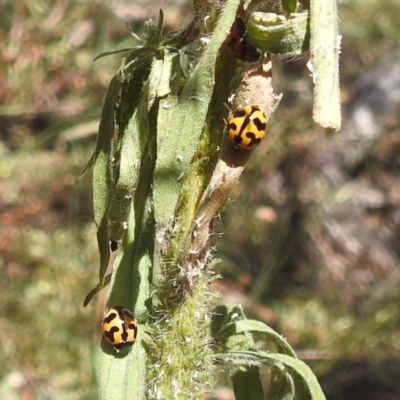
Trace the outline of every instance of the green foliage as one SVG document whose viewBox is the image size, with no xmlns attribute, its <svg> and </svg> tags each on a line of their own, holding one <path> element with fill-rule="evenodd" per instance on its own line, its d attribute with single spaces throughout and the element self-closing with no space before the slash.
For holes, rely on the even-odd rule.
<svg viewBox="0 0 400 400">
<path fill-rule="evenodd" d="M 233 374 L 232 379 L 233 388 L 236 400 L 255 400 L 264 398 L 263 391 L 257 366 L 249 366 L 244 370 L 238 370 Z"/>
<path fill-rule="evenodd" d="M 152 282 L 152 259 L 155 228 L 165 230 L 165 225 L 173 215 L 183 181 L 181 175 L 186 172 L 197 145 L 205 120 L 214 85 L 213 71 L 219 49 L 233 20 L 235 7 L 234 2 L 224 12 L 207 47 L 196 67 L 183 87 L 174 83 L 182 81 L 183 76 L 177 60 L 177 54 L 172 41 L 165 47 L 161 38 L 162 17 L 155 32 L 159 46 L 150 39 L 150 46 L 142 48 L 143 52 L 139 56 L 135 50 L 128 54 L 125 62 L 111 84 L 104 103 L 97 148 L 94 159 L 94 200 L 98 232 L 100 252 L 109 256 L 108 239 L 119 240 L 113 235 L 113 226 L 127 226 L 114 268 L 111 290 L 108 302 L 109 306 L 120 304 L 133 310 L 140 323 L 140 331 L 145 332 L 147 316 L 152 309 L 150 299 L 149 286 Z M 132 365 L 133 370 L 145 371 L 146 361 L 142 335 L 139 335 L 135 350 L 122 358 L 116 358 L 105 342 L 100 362 L 100 391 L 102 398 L 123 398 L 127 395 L 137 398 L 144 392 L 143 373 L 139 373 L 135 379 L 127 365 Z M 167 396 L 170 383 L 167 365 L 163 362 L 161 371 L 149 392 L 162 393 Z M 181 342 L 183 360 L 175 366 L 180 369 L 184 360 L 188 368 L 188 356 L 195 349 L 207 349 L 207 338 L 200 334 L 202 345 L 194 340 L 185 352 Z M 181 325 L 182 319 L 177 312 L 175 321 L 163 335 L 176 345 L 177 338 L 184 336 L 179 330 L 174 333 L 174 325 Z M 198 385 L 191 379 L 176 382 L 178 390 L 189 393 Z M 116 112 L 118 131 L 117 150 L 113 150 L 113 119 L 108 117 Z M 158 345 L 165 358 L 169 356 L 164 341 L 159 341 Z M 181 310 L 190 315 L 195 314 L 187 302 Z M 124 201 L 128 206 L 130 214 L 118 214 L 118 210 L 125 210 Z M 123 198 L 118 193 L 118 182 L 128 189 L 122 190 Z M 104 278 L 105 264 L 100 265 L 100 279 Z M 163 105 L 169 106 L 160 108 L 160 96 L 165 97 Z M 191 323 L 189 318 L 185 318 L 191 328 L 198 318 Z M 205 298 L 193 304 L 206 304 Z M 199 354 L 195 353 L 194 361 L 197 365 Z M 122 198 L 122 203 L 111 199 Z M 155 117 L 158 113 L 159 119 L 156 124 Z M 153 25 L 147 24 L 147 31 Z M 132 98 L 132 93 L 138 96 Z M 136 356 L 138 352 L 143 356 Z"/>
<path fill-rule="evenodd" d="M 115 71 L 115 57 L 106 57 L 93 64 L 94 56 L 111 48 L 123 48 L 122 54 L 135 53 L 136 60 L 148 50 L 133 47 L 121 20 L 129 20 L 131 12 L 108 2 L 23 2 L 6 2 L 1 7 L 3 50 L 0 56 L 1 90 L 0 189 L 0 266 L 1 274 L 0 291 L 2 343 L 0 357 L 5 361 L 0 369 L 0 393 L 8 398 L 30 398 L 96 399 L 97 357 L 104 292 L 100 294 L 98 308 L 94 302 L 86 309 L 80 307 L 82 298 L 96 281 L 95 270 L 99 264 L 92 218 L 90 176 L 83 176 L 78 184 L 74 183 L 95 145 L 93 140 L 99 117 L 99 101 Z M 302 182 L 295 173 L 306 165 L 296 155 L 315 146 L 324 136 L 311 130 L 308 76 L 297 71 L 299 62 L 291 60 L 283 69 L 275 59 L 274 79 L 283 86 L 286 101 L 270 122 L 269 137 L 254 154 L 240 185 L 233 188 L 231 203 L 224 214 L 224 237 L 217 243 L 224 262 L 218 265 L 225 277 L 250 277 L 249 294 L 259 280 L 257 273 L 260 269 L 268 273 L 255 298 L 268 303 L 268 309 L 250 302 L 247 295 L 234 301 L 245 304 L 247 314 L 255 314 L 262 319 L 261 308 L 274 316 L 273 327 L 287 336 L 301 358 L 309 359 L 314 371 L 325 374 L 333 367 L 333 375 L 326 375 L 325 387 L 343 391 L 343 370 L 349 371 L 348 377 L 356 376 L 344 361 L 335 367 L 336 359 L 369 363 L 370 373 L 385 384 L 379 394 L 360 377 L 360 385 L 368 388 L 368 395 L 380 399 L 399 379 L 394 375 L 398 345 L 398 290 L 391 289 L 373 299 L 365 292 L 366 303 L 353 309 L 341 298 L 349 293 L 349 289 L 316 291 L 315 287 L 319 265 L 311 263 L 299 249 L 304 237 L 316 233 L 316 213 L 308 222 L 307 233 L 297 231 L 303 224 L 289 216 L 296 201 L 286 202 L 278 189 L 276 203 L 268 185 L 291 170 L 293 181 Z M 344 36 L 341 79 L 349 89 L 355 77 L 398 51 L 398 27 L 399 1 L 391 0 L 380 1 L 378 11 L 374 2 L 353 0 L 340 4 L 341 31 Z M 282 365 L 272 368 L 268 397 L 280 399 L 292 398 L 295 390 L 301 388 L 299 374 L 281 373 Z M 395 131 L 375 146 L 375 156 L 369 164 L 395 171 L 398 157 L 393 150 L 397 142 Z M 171 354 L 176 348 L 175 343 L 184 343 L 193 351 L 192 363 L 206 355 L 187 340 L 188 330 L 174 331 L 175 340 L 165 334 L 169 329 L 160 325 L 153 327 L 152 336 L 163 341 Z M 219 143 L 226 115 L 219 110 L 227 95 L 211 99 L 210 109 L 216 110 L 217 117 L 211 117 L 214 149 Z M 192 203 L 193 187 L 204 188 L 204 176 L 199 178 L 194 174 L 181 186 L 186 192 L 178 208 Z M 229 86 L 221 79 L 230 77 L 232 65 L 216 65 L 216 91 L 221 93 Z M 184 84 L 191 71 L 185 60 L 192 55 L 180 50 L 169 53 L 173 63 L 179 59 Z M 145 346 L 132 347 L 133 356 L 118 364 L 122 370 L 106 367 L 123 376 L 124 366 L 143 356 L 140 352 Z M 192 311 L 201 305 L 201 315 L 207 315 L 207 292 L 196 298 L 187 307 Z M 120 197 L 110 196 L 115 204 L 132 192 L 133 185 L 121 182 Z M 210 173 L 214 160 L 201 156 L 202 173 Z M 267 206 L 274 211 L 269 220 L 259 218 L 259 210 Z M 202 339 L 213 336 L 207 329 L 207 320 L 203 319 L 196 335 L 206 332 Z M 114 220 L 129 218 L 129 207 L 120 207 Z M 165 85 L 161 83 L 150 90 L 153 98 L 162 95 Z M 132 384 L 142 378 L 142 369 L 132 370 Z M 161 82 L 166 82 L 169 69 L 158 67 Z M 137 345 L 148 340 L 145 322 Z M 181 27 L 191 11 L 179 12 Z M 326 189 L 321 188 L 312 194 L 318 202 Z M 245 358 L 251 361 L 255 355 L 239 354 L 237 365 Z M 106 360 L 111 365 L 119 356 L 109 349 L 112 356 Z M 166 25 L 174 25 L 177 19 L 171 13 Z M 201 134 L 200 143 L 207 148 L 207 135 Z M 95 293 L 112 278 L 107 274 Z M 175 315 L 174 322 L 187 317 L 183 312 Z M 170 104 L 161 98 L 159 111 Z M 135 9 L 135 21 L 145 16 Z M 124 121 L 134 129 L 134 117 Z M 259 366 L 251 366 L 256 377 Z M 285 192 L 292 193 L 285 180 Z M 115 237 L 123 237 L 116 228 Z M 246 374 L 246 365 L 238 373 Z M 149 3 L 148 11 L 157 6 Z M 394 367 L 386 362 L 391 357 Z"/>
<path fill-rule="evenodd" d="M 116 102 L 120 86 L 119 81 L 114 78 L 110 84 L 105 98 L 102 117 L 100 123 L 96 149 L 94 159 L 93 179 L 94 201 L 94 219 L 98 229 L 97 236 L 100 254 L 100 264 L 99 281 L 102 286 L 103 280 L 108 264 L 110 257 L 108 227 L 106 217 L 110 203 L 111 189 L 114 185 L 111 168 L 111 157 L 113 150 L 114 122 L 114 106 Z"/>
<path fill-rule="evenodd" d="M 91 291 L 86 301 L 102 286 L 110 254 L 108 242 L 123 239 L 114 262 L 107 307 L 122 306 L 131 309 L 140 323 L 139 334 L 133 351 L 117 356 L 106 340 L 102 343 L 99 374 L 100 399 L 144 398 L 168 398 L 172 396 L 180 398 L 199 398 L 212 387 L 217 362 L 228 362 L 236 366 L 232 376 L 234 391 L 239 399 L 244 397 L 243 385 L 252 387 L 251 398 L 264 398 L 257 366 L 264 363 L 283 370 L 284 378 L 277 377 L 285 393 L 295 392 L 298 399 L 307 399 L 301 388 L 304 384 L 313 399 L 324 398 L 315 378 L 305 364 L 299 361 L 289 344 L 272 329 L 260 322 L 248 320 L 241 314 L 227 309 L 222 311 L 223 316 L 210 325 L 208 314 L 211 297 L 207 287 L 210 280 L 207 270 L 213 258 L 209 244 L 210 221 L 222 203 L 229 187 L 240 174 L 252 152 L 239 153 L 231 146 L 225 145 L 220 155 L 213 153 L 214 160 L 220 157 L 210 183 L 204 192 L 204 185 L 193 185 L 203 175 L 201 163 L 196 162 L 196 151 L 206 152 L 206 142 L 198 144 L 212 113 L 207 114 L 214 92 L 217 56 L 235 17 L 239 2 L 228 1 L 214 25 L 207 26 L 213 32 L 204 48 L 197 46 L 198 63 L 192 68 L 181 68 L 177 58 L 180 34 L 165 41 L 162 35 L 162 12 L 157 27 L 151 21 L 146 24 L 140 46 L 127 53 L 117 74 L 111 82 L 105 99 L 94 158 L 94 204 L 100 254 L 100 281 L 96 289 Z M 279 353 L 267 354 L 254 347 L 253 333 L 260 335 L 276 346 Z M 189 182 L 193 190 L 190 207 L 177 207 L 187 193 L 183 186 Z M 154 253 L 155 238 L 165 246 L 165 250 Z M 114 117 L 118 128 L 117 140 L 114 146 Z M 154 270 L 161 272 L 158 281 L 153 283 Z M 155 284 L 160 287 L 152 297 L 150 287 Z M 146 376 L 147 363 L 152 364 L 152 373 Z M 293 373 L 292 379 L 286 378 L 286 367 Z M 216 344 L 215 349 L 210 346 L 213 340 Z M 183 72 L 192 69 L 188 76 Z M 267 76 L 265 86 L 271 81 Z"/>
<path fill-rule="evenodd" d="M 309 50 L 309 11 L 293 14 L 289 20 L 284 16 L 271 13 L 255 12 L 250 15 L 248 22 L 248 32 L 251 38 L 253 44 L 267 52 L 284 56 L 290 56 L 299 55 Z"/>
<path fill-rule="evenodd" d="M 266 398 L 271 399 L 319 399 L 324 400 L 325 398 L 317 381 L 310 368 L 302 361 L 297 358 L 294 351 L 284 338 L 262 322 L 247 319 L 240 307 L 230 307 L 220 306 L 215 309 L 212 327 L 216 347 L 214 356 L 217 361 L 231 363 L 234 371 L 232 378 L 236 399 L 245 399 L 246 395 L 253 399 L 265 399 L 261 385 L 259 373 L 257 366 L 264 364 L 270 366 L 272 370 Z M 273 345 L 278 351 L 265 352 L 255 346 L 253 339 L 255 332 L 269 346 Z"/>
</svg>

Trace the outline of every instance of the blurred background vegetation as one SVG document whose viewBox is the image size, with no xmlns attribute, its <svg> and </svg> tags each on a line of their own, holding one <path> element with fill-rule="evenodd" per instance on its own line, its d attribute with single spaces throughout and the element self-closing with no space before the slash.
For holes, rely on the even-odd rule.
<svg viewBox="0 0 400 400">
<path fill-rule="evenodd" d="M 297 59 L 275 60 L 275 88 L 285 96 L 268 126 L 269 133 L 253 157 L 218 224 L 218 253 L 223 279 L 216 284 L 226 302 L 243 303 L 248 315 L 264 320 L 283 334 L 318 374 L 328 400 L 398 400 L 400 396 L 400 177 L 400 68 L 398 22 L 400 3 L 396 0 L 339 0 L 342 40 L 341 75 L 344 124 L 339 134 L 328 133 L 312 124 L 312 83 L 306 68 L 307 54 Z M 0 318 L 0 399 L 97 399 L 96 372 L 101 320 L 106 290 L 84 310 L 82 300 L 97 281 L 98 259 L 92 215 L 90 172 L 76 182 L 93 151 L 103 97 L 110 78 L 120 64 L 120 56 L 108 57 L 93 63 L 93 58 L 101 52 L 133 45 L 125 22 L 139 30 L 144 20 L 158 15 L 158 8 L 163 8 L 168 29 L 183 29 L 193 17 L 188 1 L 141 1 L 4 0 L 0 7 Z M 222 399 L 225 391 L 214 393 Z"/>
</svg>

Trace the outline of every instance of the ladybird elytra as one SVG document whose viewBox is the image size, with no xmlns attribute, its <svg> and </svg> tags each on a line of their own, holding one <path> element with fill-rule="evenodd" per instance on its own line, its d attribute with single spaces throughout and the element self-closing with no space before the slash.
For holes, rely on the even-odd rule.
<svg viewBox="0 0 400 400">
<path fill-rule="evenodd" d="M 137 335 L 138 324 L 132 313 L 124 307 L 117 306 L 111 308 L 104 317 L 102 325 L 103 334 L 108 343 L 114 347 L 118 351 L 127 351 L 135 342 Z"/>
<path fill-rule="evenodd" d="M 255 148 L 260 143 L 266 132 L 266 127 L 267 119 L 265 115 L 258 106 L 252 106 L 248 105 L 237 109 L 229 119 L 228 123 L 227 138 L 233 143 L 235 148 L 249 150 Z"/>
</svg>

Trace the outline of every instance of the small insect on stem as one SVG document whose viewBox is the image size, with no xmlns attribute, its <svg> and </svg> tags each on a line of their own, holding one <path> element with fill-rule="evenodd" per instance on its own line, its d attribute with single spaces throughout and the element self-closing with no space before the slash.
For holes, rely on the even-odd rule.
<svg viewBox="0 0 400 400">
<path fill-rule="evenodd" d="M 104 317 L 102 325 L 102 329 L 104 337 L 111 346 L 118 352 L 124 352 L 128 351 L 135 341 L 137 336 L 138 324 L 132 313 L 127 309 L 121 306 L 117 306 L 111 308 Z"/>
</svg>

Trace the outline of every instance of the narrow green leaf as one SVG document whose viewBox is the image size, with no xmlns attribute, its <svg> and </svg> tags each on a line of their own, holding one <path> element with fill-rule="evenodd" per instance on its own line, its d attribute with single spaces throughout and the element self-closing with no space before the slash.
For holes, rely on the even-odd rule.
<svg viewBox="0 0 400 400">
<path fill-rule="evenodd" d="M 211 330 L 212 337 L 217 340 L 225 339 L 229 334 L 237 332 L 235 328 L 233 331 L 228 332 L 224 331 L 228 324 L 246 318 L 241 305 L 219 305 L 215 307 L 212 313 Z"/>
<path fill-rule="evenodd" d="M 101 53 L 95 57 L 93 61 L 95 61 L 101 58 L 103 58 L 107 56 L 116 54 L 132 52 L 133 49 L 131 48 L 126 48 L 122 49 L 111 51 Z"/>
<path fill-rule="evenodd" d="M 307 364 L 300 360 L 284 354 L 273 353 L 269 353 L 261 351 L 234 351 L 221 354 L 215 354 L 214 358 L 216 362 L 220 362 L 231 363 L 235 366 L 241 365 L 246 366 L 257 366 L 263 364 L 265 364 L 278 369 L 284 372 L 287 368 L 287 372 L 291 374 L 294 382 L 296 394 L 296 399 L 303 400 L 308 400 L 308 395 L 310 395 L 312 400 L 326 400 L 321 388 L 316 377 Z"/>
<path fill-rule="evenodd" d="M 123 305 L 132 311 L 137 318 L 141 321 L 146 320 L 149 309 L 145 302 L 148 302 L 150 295 L 150 283 L 152 267 L 152 260 L 154 244 L 154 222 L 151 204 L 151 200 L 143 198 L 131 203 L 131 207 L 127 223 L 127 231 L 114 263 L 109 297 L 106 303 L 111 307 L 118 305 Z"/>
<path fill-rule="evenodd" d="M 118 97 L 121 84 L 117 76 L 114 76 L 111 81 L 107 90 L 103 105 L 102 112 L 94 157 L 94 170 L 93 174 L 94 198 L 94 216 L 96 225 L 99 226 L 106 213 L 112 183 L 111 162 L 111 158 L 113 150 L 113 143 L 115 120 L 115 107 Z"/>
<path fill-rule="evenodd" d="M 310 29 L 311 33 L 310 42 L 310 55 L 311 67 L 314 83 L 314 98 L 313 115 L 314 121 L 324 127 L 339 130 L 341 126 L 340 92 L 339 81 L 339 60 L 341 37 L 338 30 L 338 18 L 336 0 L 311 0 L 310 11 Z"/>
<path fill-rule="evenodd" d="M 173 53 L 170 49 L 166 48 L 164 51 L 164 55 L 163 59 L 155 59 L 152 66 L 150 75 L 149 80 L 149 88 L 148 103 L 150 108 L 154 102 L 156 98 L 161 98 L 167 95 L 171 92 L 171 85 L 172 75 L 177 75 L 178 73 L 176 66 L 178 64 L 173 62 L 174 58 L 177 58 L 178 54 L 175 50 Z"/>
<path fill-rule="evenodd" d="M 150 54 L 152 54 L 153 50 L 149 50 L 149 48 L 140 44 L 130 48 L 125 48 L 102 53 L 97 56 L 94 60 L 95 61 L 101 58 L 111 55 L 125 53 L 130 53 L 126 56 L 130 61 L 133 60 L 140 60 L 140 58 Z"/>
<path fill-rule="evenodd" d="M 154 221 L 151 191 L 151 184 L 155 161 L 156 137 L 150 130 L 147 112 L 147 96 L 143 93 L 143 100 L 135 110 L 123 134 L 120 152 L 119 178 L 116 187 L 116 200 L 112 204 L 115 209 L 115 216 L 119 211 L 124 220 L 114 220 L 124 224 L 125 234 L 114 265 L 110 296 L 108 300 L 110 307 L 120 304 L 126 306 L 138 317 L 142 318 L 146 311 L 144 304 L 149 299 L 149 289 L 154 243 Z M 121 202 L 125 200 L 124 206 L 127 210 L 122 210 Z M 139 293 L 146 286 L 143 295 Z"/>
<path fill-rule="evenodd" d="M 159 17 L 158 21 L 157 30 L 155 37 L 155 42 L 157 43 L 160 41 L 162 34 L 163 25 L 164 21 L 164 15 L 162 10 L 160 8 L 159 13 Z"/>
<path fill-rule="evenodd" d="M 267 396 L 268 400 L 293 400 L 295 396 L 295 387 L 294 382 L 292 376 L 288 372 L 277 367 L 271 367 L 271 374 L 270 383 L 268 389 Z"/>
<path fill-rule="evenodd" d="M 103 351 L 101 351 L 99 359 L 100 364 L 99 373 L 99 400 L 124 400 L 129 399 L 142 400 L 146 399 L 144 387 L 145 385 L 146 363 L 147 357 L 142 341 L 142 327 L 139 327 L 138 336 L 136 342 L 127 354 L 116 353 L 103 339 L 102 345 Z"/>
<path fill-rule="evenodd" d="M 97 238 L 100 256 L 99 281 L 101 285 L 108 265 L 110 254 L 108 230 L 107 211 L 110 203 L 111 193 L 113 182 L 111 161 L 113 152 L 113 143 L 115 119 L 115 107 L 119 94 L 121 84 L 117 76 L 114 76 L 111 81 L 106 94 L 104 102 L 95 152 L 95 158 L 93 172 L 93 192 L 94 218 L 97 228 Z"/>
<path fill-rule="evenodd" d="M 253 333 L 259 333 L 264 335 L 267 341 L 271 341 L 278 346 L 278 349 L 283 353 L 289 356 L 296 358 L 296 354 L 284 337 L 265 324 L 259 321 L 254 320 L 242 319 L 228 324 L 225 329 L 221 332 L 221 336 L 228 336 L 234 334 L 239 334 L 248 332 Z"/>
<path fill-rule="evenodd" d="M 119 166 L 117 175 L 118 177 L 113 193 L 108 213 L 110 237 L 112 240 L 117 241 L 121 239 L 126 231 L 127 219 L 131 204 L 138 184 L 142 153 L 146 143 L 149 133 L 147 115 L 147 102 L 143 101 L 133 112 L 123 133 L 121 133 L 119 143 Z"/>
<path fill-rule="evenodd" d="M 111 278 L 111 274 L 108 274 L 108 275 L 104 277 L 102 285 L 101 283 L 97 283 L 96 287 L 91 290 L 86 296 L 83 303 L 83 307 L 86 307 L 90 302 L 94 296 L 106 286 L 110 283 Z"/>
<path fill-rule="evenodd" d="M 263 357 L 266 361 L 278 363 L 281 363 L 290 370 L 292 374 L 297 374 L 302 380 L 307 388 L 312 400 L 326 400 L 324 395 L 315 375 L 314 374 L 307 364 L 300 360 L 283 354 L 265 354 Z"/>
<path fill-rule="evenodd" d="M 144 393 L 147 356 L 142 344 L 143 333 L 146 328 L 145 321 L 149 312 L 148 307 L 148 302 L 150 295 L 150 284 L 149 280 L 152 274 L 152 260 L 154 237 L 154 221 L 151 215 L 145 212 L 141 221 L 136 221 L 140 214 L 132 201 L 132 208 L 129 215 L 127 231 L 115 262 L 108 303 L 109 307 L 120 305 L 125 306 L 132 311 L 139 322 L 139 334 L 136 342 L 128 354 L 119 354 L 103 339 L 100 358 L 99 379 L 99 391 L 101 400 L 145 399 Z M 143 206 L 144 209 L 152 209 L 147 201 Z M 139 237 L 135 231 L 141 232 Z"/>
<path fill-rule="evenodd" d="M 236 371 L 232 377 L 233 387 L 236 400 L 264 400 L 263 390 L 260 379 L 259 368 L 255 366 L 250 366 L 252 367 L 247 367 L 244 371 L 240 370 Z"/>
<path fill-rule="evenodd" d="M 291 376 L 293 380 L 295 391 L 296 396 L 296 400 L 310 400 L 310 394 L 308 388 L 306 384 L 300 375 L 292 372 Z"/>
<path fill-rule="evenodd" d="M 195 152 L 205 121 L 214 86 L 216 61 L 219 50 L 232 24 L 239 4 L 239 0 L 232 0 L 227 2 L 222 12 L 212 35 L 198 64 L 188 80 L 177 102 L 172 104 L 163 118 L 158 125 L 158 133 L 164 132 L 162 142 L 158 140 L 158 154 L 154 178 L 154 197 L 156 216 L 156 220 L 161 226 L 165 226 L 173 214 L 179 197 L 183 176 L 189 169 L 191 160 Z"/>
<path fill-rule="evenodd" d="M 92 168 L 95 160 L 95 153 L 93 153 L 88 162 L 79 175 L 75 182 L 76 183 L 78 183 L 82 177 L 86 174 L 86 172 Z"/>
<path fill-rule="evenodd" d="M 170 49 L 166 48 L 164 51 L 164 61 L 159 86 L 157 92 L 157 97 L 161 98 L 167 95 L 171 92 L 171 87 L 172 75 L 177 71 L 174 67 L 174 60 L 176 60 L 179 54 L 175 51 L 171 51 Z"/>
<path fill-rule="evenodd" d="M 164 60 L 162 59 L 154 59 L 154 61 L 151 69 L 151 73 L 149 79 L 149 108 L 151 107 L 158 95 L 159 86 L 160 86 L 161 77 L 163 73 Z"/>
<path fill-rule="evenodd" d="M 263 359 L 264 352 L 250 351 L 237 350 L 235 351 L 231 351 L 224 353 L 218 353 L 214 354 L 213 358 L 214 362 L 221 363 L 230 363 L 234 366 L 259 366 L 266 362 L 264 358 Z M 274 366 L 274 363 L 270 363 L 269 366 Z"/>
<path fill-rule="evenodd" d="M 119 305 L 126 307 L 133 312 L 139 323 L 139 335 L 137 341 L 128 354 L 118 354 L 103 339 L 100 361 L 99 378 L 100 398 L 105 400 L 140 399 L 145 399 L 145 380 L 147 357 L 142 341 L 146 328 L 146 323 L 151 307 L 150 283 L 151 285 L 154 247 L 154 235 L 155 229 L 153 205 L 151 193 L 151 186 L 155 160 L 156 138 L 149 126 L 146 115 L 142 115 L 147 107 L 147 96 L 143 94 L 143 101 L 135 111 L 134 116 L 130 121 L 124 134 L 128 140 L 130 133 L 135 132 L 136 147 L 128 143 L 121 162 L 120 171 L 128 177 L 132 175 L 131 163 L 137 160 L 128 158 L 133 152 L 137 152 L 135 156 L 141 154 L 137 183 L 130 199 L 128 215 L 126 221 L 126 232 L 114 263 L 109 297 L 107 303 L 108 307 Z"/>
<path fill-rule="evenodd" d="M 142 344 L 142 334 L 146 328 L 145 322 L 149 312 L 150 284 L 152 273 L 152 259 L 154 239 L 154 220 L 151 213 L 145 212 L 141 221 L 136 220 L 141 214 L 135 208 L 132 201 L 132 208 L 128 221 L 128 229 L 117 257 L 115 264 L 108 302 L 109 307 L 122 304 L 132 311 L 139 322 L 139 334 L 136 342 L 128 354 L 117 354 L 108 343 L 103 340 L 100 358 L 99 379 L 100 400 L 144 399 L 144 383 L 146 368 L 147 356 Z M 148 201 L 143 206 L 144 210 L 152 209 Z M 135 231 L 140 231 L 139 237 Z"/>
</svg>

